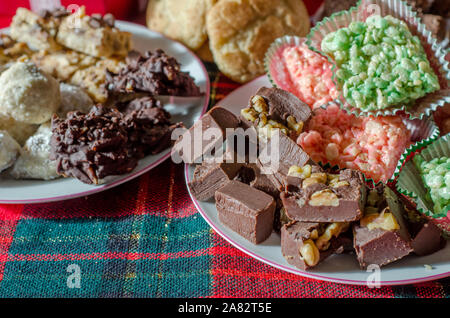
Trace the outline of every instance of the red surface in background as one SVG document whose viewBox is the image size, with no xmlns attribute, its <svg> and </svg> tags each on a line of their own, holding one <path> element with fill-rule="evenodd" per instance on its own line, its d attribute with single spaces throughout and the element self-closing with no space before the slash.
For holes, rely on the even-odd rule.
<svg viewBox="0 0 450 318">
<path fill-rule="evenodd" d="M 86 6 L 88 14 L 97 13 L 101 13 L 103 14 L 108 12 L 114 14 L 117 19 L 122 20 L 129 20 L 138 15 L 138 4 L 139 0 L 61 0 L 62 5 L 67 6 L 71 4 L 84 5 Z M 15 13 L 17 8 L 20 7 L 30 8 L 30 0 L 15 0 L 13 1 L 0 1 L 0 27 L 7 27 L 11 22 L 12 17 Z M 303 0 L 308 9 L 309 14 L 313 15 L 321 5 L 322 0 Z"/>
</svg>

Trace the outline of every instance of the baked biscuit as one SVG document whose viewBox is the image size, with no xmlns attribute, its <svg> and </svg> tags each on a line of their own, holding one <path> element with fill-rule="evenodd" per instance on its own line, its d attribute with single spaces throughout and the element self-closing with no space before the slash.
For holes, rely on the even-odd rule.
<svg viewBox="0 0 450 318">
<path fill-rule="evenodd" d="M 9 35 L 4 34 L 0 34 L 0 66 L 11 63 L 21 58 L 27 59 L 31 56 L 32 52 L 26 43 L 18 42 L 14 41 Z"/>
<path fill-rule="evenodd" d="M 66 81 L 77 71 L 93 65 L 97 62 L 96 58 L 77 52 L 70 50 L 55 51 L 57 52 L 40 51 L 32 56 L 32 61 L 41 69 L 59 80 Z"/>
<path fill-rule="evenodd" d="M 110 13 L 104 16 L 98 15 L 94 15 L 90 16 L 86 15 L 84 5 L 79 10 L 67 17 L 61 22 L 57 36 L 57 42 L 68 48 L 93 56 L 101 58 L 108 58 L 112 56 L 127 56 L 131 48 L 131 33 L 121 31 L 115 27 L 115 19 Z"/>
<path fill-rule="evenodd" d="M 219 69 L 230 78 L 241 83 L 248 81 L 264 73 L 264 57 L 267 49 L 276 38 L 287 35 L 305 36 L 309 31 L 310 26 L 309 17 L 302 0 L 222 0 L 214 5 L 207 15 L 207 30 L 210 41 L 210 47 Z"/>
<path fill-rule="evenodd" d="M 207 38 L 206 27 L 206 14 L 218 0 L 150 0 L 147 9 L 147 24 L 150 29 L 160 32 L 187 45 L 191 49 L 196 50 L 200 48 Z"/>
<path fill-rule="evenodd" d="M 100 60 L 94 65 L 84 69 L 76 71 L 69 81 L 72 84 L 77 85 L 85 89 L 89 96 L 97 103 L 104 103 L 107 99 L 107 91 L 103 86 L 106 80 L 106 69 L 114 73 L 118 73 L 121 68 L 125 66 L 124 59 L 118 58 L 112 58 Z"/>
<path fill-rule="evenodd" d="M 209 40 L 207 40 L 196 52 L 195 50 L 196 55 L 202 60 L 208 62 L 214 62 L 214 59 L 211 51 L 209 45 Z"/>
<path fill-rule="evenodd" d="M 28 44 L 28 46 L 34 50 L 57 50 L 61 48 L 59 44 L 56 41 L 56 37 L 61 19 L 62 15 L 54 16 L 50 14 L 46 14 L 45 16 L 41 16 L 31 11 L 24 8 L 18 8 L 10 26 L 10 33 L 12 38 L 19 42 L 23 42 Z"/>
</svg>

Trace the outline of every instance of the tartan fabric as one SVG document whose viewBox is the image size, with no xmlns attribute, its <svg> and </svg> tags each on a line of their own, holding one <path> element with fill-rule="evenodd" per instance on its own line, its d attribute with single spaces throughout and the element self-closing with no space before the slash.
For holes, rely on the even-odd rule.
<svg viewBox="0 0 450 318">
<path fill-rule="evenodd" d="M 0 297 L 338 297 L 450 297 L 450 279 L 415 285 L 374 289 L 323 282 L 294 275 L 273 268 L 249 257 L 232 246 L 214 232 L 197 212 L 187 193 L 182 166 L 167 161 L 145 175 L 126 184 L 105 192 L 88 197 L 63 202 L 34 205 L 0 205 Z M 207 65 L 212 83 L 211 106 L 239 86 L 221 75 L 213 65 Z M 69 276 L 68 265 L 77 264 L 81 271 L 81 288 L 68 288 L 67 281 Z"/>
</svg>

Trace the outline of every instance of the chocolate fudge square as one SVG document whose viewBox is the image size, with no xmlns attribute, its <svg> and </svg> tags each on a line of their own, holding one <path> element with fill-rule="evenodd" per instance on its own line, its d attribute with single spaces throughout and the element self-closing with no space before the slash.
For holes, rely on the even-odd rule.
<svg viewBox="0 0 450 318">
<path fill-rule="evenodd" d="M 359 223 L 353 226 L 354 240 L 354 246 L 358 261 L 361 268 L 366 268 L 372 264 L 383 266 L 405 257 L 413 251 L 410 236 L 405 222 L 403 218 L 404 212 L 403 205 L 393 191 L 387 187 L 381 187 L 370 191 L 368 198 L 364 216 Z"/>
<path fill-rule="evenodd" d="M 224 186 L 228 182 L 234 179 L 238 174 L 242 167 L 242 164 L 234 163 L 204 163 L 202 165 L 198 165 L 195 169 L 193 179 L 188 185 L 193 196 L 200 201 L 205 201 L 214 197 L 215 192 Z"/>
<path fill-rule="evenodd" d="M 218 147 L 221 147 L 227 136 L 227 128 L 237 128 L 239 125 L 239 119 L 233 114 L 227 110 L 219 106 L 215 106 L 208 112 L 177 140 L 172 151 L 172 158 L 180 159 L 186 163 L 198 163 L 202 162 L 205 156 L 213 156 L 212 151 Z M 208 136 L 205 134 L 214 132 L 214 136 Z"/>
<path fill-rule="evenodd" d="M 279 129 L 285 134 L 295 140 L 302 131 L 304 124 L 311 116 L 312 111 L 308 105 L 290 92 L 277 88 L 271 88 L 261 87 L 250 100 L 247 108 L 242 109 L 240 116 L 244 128 L 254 127 L 258 132 L 259 136 L 265 139 L 270 138 L 270 134 L 273 129 Z"/>
<path fill-rule="evenodd" d="M 219 220 L 225 225 L 246 239 L 255 244 L 258 244 L 266 240 L 272 233 L 276 204 L 273 197 L 259 190 L 255 189 L 250 186 L 238 181 L 231 181 L 215 193 L 216 207 L 218 211 Z"/>
<path fill-rule="evenodd" d="M 257 91 L 256 95 L 261 96 L 266 100 L 269 107 L 269 116 L 275 120 L 282 121 L 286 121 L 288 116 L 293 116 L 297 122 L 306 122 L 311 116 L 312 111 L 309 106 L 293 94 L 287 91 L 277 88 L 270 88 L 262 87 Z"/>
<path fill-rule="evenodd" d="M 423 224 L 420 229 L 413 237 L 411 244 L 413 251 L 416 255 L 423 256 L 432 254 L 436 252 L 445 247 L 446 241 L 442 236 L 442 230 L 436 225 L 430 221 Z"/>
<path fill-rule="evenodd" d="M 342 253 L 344 249 L 339 237 L 332 237 L 328 241 L 326 246 L 319 242 L 327 229 L 334 231 L 335 236 L 337 236 L 348 228 L 348 224 L 321 224 L 313 222 L 299 222 L 293 221 L 282 226 L 281 233 L 281 245 L 282 253 L 288 263 L 302 270 L 306 270 L 314 267 L 333 253 Z"/>
<path fill-rule="evenodd" d="M 349 170 L 343 170 L 337 175 L 322 172 L 310 173 L 306 178 L 291 176 L 285 180 L 289 183 L 286 188 L 285 192 L 281 193 L 281 198 L 288 217 L 294 220 L 302 222 L 350 222 L 359 220 L 363 216 L 366 194 L 366 188 L 364 184 L 362 175 L 359 171 Z"/>
<path fill-rule="evenodd" d="M 296 142 L 280 131 L 276 131 L 270 140 L 260 152 L 257 163 L 258 166 L 264 174 L 266 174 L 271 181 L 278 190 L 282 190 L 285 186 L 285 180 L 291 166 L 303 166 L 310 161 L 310 157 Z M 277 139 L 273 137 L 277 135 Z"/>
</svg>

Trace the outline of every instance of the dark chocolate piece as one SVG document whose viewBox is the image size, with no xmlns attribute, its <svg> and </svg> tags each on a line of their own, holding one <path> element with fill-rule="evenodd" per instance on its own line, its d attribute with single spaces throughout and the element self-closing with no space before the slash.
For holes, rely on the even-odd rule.
<svg viewBox="0 0 450 318">
<path fill-rule="evenodd" d="M 281 198 L 288 217 L 294 220 L 302 222 L 318 222 L 322 223 L 335 222 L 350 222 L 358 220 L 362 217 L 365 203 L 366 191 L 361 172 L 352 170 L 342 170 L 339 174 L 339 181 L 345 183 L 341 186 L 337 186 L 320 182 L 309 184 L 311 179 L 315 179 L 313 175 L 310 178 L 304 179 L 292 177 L 285 179 L 292 184 L 287 185 L 287 191 L 281 193 Z M 325 179 L 330 178 L 325 175 Z"/>
<path fill-rule="evenodd" d="M 223 144 L 227 137 L 227 128 L 235 129 L 239 124 L 239 119 L 233 114 L 227 110 L 219 106 L 215 106 L 208 112 L 177 140 L 172 150 L 172 157 L 175 158 L 177 157 L 186 163 L 198 163 L 202 162 L 205 156 L 213 156 L 212 150 L 213 151 L 219 147 L 222 148 Z M 210 140 L 206 134 L 208 132 L 214 132 L 214 136 L 209 136 Z"/>
<path fill-rule="evenodd" d="M 372 202 L 372 193 L 368 197 L 368 206 L 379 210 L 379 212 L 371 215 L 384 215 L 391 212 L 399 227 L 398 229 L 386 229 L 383 224 L 369 228 L 370 224 L 378 221 L 369 221 L 365 224 L 362 224 L 371 214 L 365 216 L 359 225 L 355 224 L 353 228 L 354 238 L 354 246 L 358 261 L 362 269 L 372 264 L 382 266 L 403 258 L 412 252 L 410 236 L 405 222 L 403 218 L 404 212 L 403 205 L 394 192 L 387 187 L 382 188 L 380 199 L 376 202 Z M 388 227 L 393 224 L 386 224 Z M 370 211 L 367 207 L 365 211 Z"/>
<path fill-rule="evenodd" d="M 426 222 L 421 228 L 411 241 L 411 245 L 415 254 L 422 256 L 432 254 L 445 247 L 446 242 L 442 235 L 442 230 L 436 225 L 432 222 Z"/>
<path fill-rule="evenodd" d="M 286 185 L 285 181 L 290 167 L 295 166 L 303 167 L 310 159 L 307 153 L 293 140 L 278 130 L 262 150 L 259 155 L 257 163 L 262 172 L 267 175 L 267 176 L 278 190 L 282 190 Z M 278 138 L 274 138 L 276 134 Z"/>
<path fill-rule="evenodd" d="M 191 192 L 197 200 L 202 201 L 208 200 L 214 196 L 215 192 L 224 186 L 228 182 L 237 176 L 242 167 L 242 164 L 232 163 L 224 163 L 212 164 L 205 163 L 197 166 L 194 172 L 193 180 L 188 184 Z"/>
<path fill-rule="evenodd" d="M 263 192 L 238 181 L 231 181 L 215 193 L 216 207 L 218 211 L 219 220 L 225 225 L 246 239 L 255 244 L 261 243 L 271 235 L 272 231 L 276 204 L 273 198 L 269 195 Z"/>
<path fill-rule="evenodd" d="M 162 108 L 161 103 L 150 96 L 136 99 L 127 104 L 121 109 L 123 114 L 122 126 L 124 126 L 128 134 L 128 145 L 136 158 L 140 159 L 149 154 L 157 154 L 171 146 L 172 144 L 171 136 L 174 129 L 183 127 L 182 123 L 172 124 L 170 120 L 170 114 Z"/>
<path fill-rule="evenodd" d="M 110 96 L 115 96 L 137 92 L 145 92 L 152 95 L 187 96 L 201 96 L 200 90 L 188 73 L 181 72 L 180 65 L 175 58 L 168 56 L 162 49 L 157 49 L 154 53 L 149 51 L 142 55 L 138 56 L 134 55 L 127 60 L 127 65 L 120 70 L 118 74 L 107 71 L 105 88 Z"/>
<path fill-rule="evenodd" d="M 318 223 L 297 222 L 293 221 L 284 225 L 281 230 L 281 245 L 282 253 L 288 263 L 302 270 L 307 270 L 315 266 L 332 254 L 335 253 L 342 253 L 344 250 L 339 238 L 335 238 L 331 239 L 329 248 L 324 251 L 318 250 L 312 239 L 314 231 L 319 232 L 321 225 Z M 306 244 L 314 244 L 309 250 L 309 253 L 300 254 Z M 312 253 L 312 249 L 315 249 L 316 253 Z"/>
</svg>

